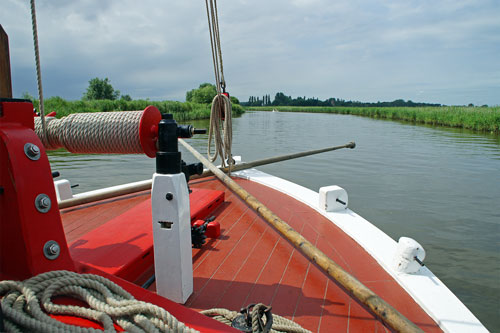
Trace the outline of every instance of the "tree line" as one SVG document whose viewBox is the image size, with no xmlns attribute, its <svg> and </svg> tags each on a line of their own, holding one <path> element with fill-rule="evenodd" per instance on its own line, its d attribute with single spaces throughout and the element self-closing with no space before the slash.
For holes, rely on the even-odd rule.
<svg viewBox="0 0 500 333">
<path fill-rule="evenodd" d="M 108 78 L 102 79 L 98 78 L 89 79 L 89 85 L 81 100 L 119 100 L 132 101 L 131 95 L 120 95 L 120 91 L 113 88 Z M 186 93 L 186 102 L 189 102 L 201 104 L 210 104 L 217 93 L 215 85 L 208 83 L 202 83 L 199 87 L 191 90 Z M 234 104 L 240 104 L 239 100 L 234 96 L 230 96 L 231 102 Z"/>
<path fill-rule="evenodd" d="M 269 94 L 260 97 L 256 96 L 250 96 L 248 102 L 242 102 L 241 105 L 246 106 L 336 106 L 359 107 L 412 107 L 435 106 L 441 106 L 441 104 L 414 102 L 410 100 L 406 101 L 402 99 L 398 99 L 391 102 L 378 102 L 374 103 L 370 102 L 348 101 L 338 98 L 330 98 L 323 100 L 316 98 L 299 97 L 295 98 L 288 96 L 281 92 L 277 92 L 272 102 Z"/>
</svg>

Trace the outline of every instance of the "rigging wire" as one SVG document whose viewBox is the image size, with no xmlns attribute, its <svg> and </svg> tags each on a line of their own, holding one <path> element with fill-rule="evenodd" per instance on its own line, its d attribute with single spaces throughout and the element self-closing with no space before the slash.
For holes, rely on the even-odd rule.
<svg viewBox="0 0 500 333">
<path fill-rule="evenodd" d="M 220 40 L 220 31 L 218 21 L 218 17 L 217 4 L 216 0 L 205 0 L 209 30 L 214 71 L 217 94 L 214 98 L 212 102 L 207 152 L 208 157 L 211 162 L 215 161 L 219 154 L 222 160 L 221 164 L 224 168 L 227 162 L 230 168 L 234 163 L 231 152 L 232 140 L 232 109 L 230 99 L 225 90 L 226 86 L 223 69 L 222 54 Z M 212 140 L 214 140 L 215 146 L 215 151 L 212 156 L 211 150 Z"/>
<path fill-rule="evenodd" d="M 34 44 L 35 60 L 37 76 L 37 81 L 39 97 L 39 105 L 41 122 L 42 126 L 43 136 L 46 137 L 46 126 L 44 108 L 42 81 L 40 64 L 39 49 L 37 29 L 36 13 L 35 4 L 35 0 L 31 0 L 31 16 L 32 20 L 33 40 Z"/>
</svg>

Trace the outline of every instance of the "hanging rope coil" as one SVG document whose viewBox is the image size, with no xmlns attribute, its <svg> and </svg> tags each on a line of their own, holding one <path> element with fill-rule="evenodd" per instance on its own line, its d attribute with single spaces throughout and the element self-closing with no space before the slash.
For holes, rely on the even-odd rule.
<svg viewBox="0 0 500 333">
<path fill-rule="evenodd" d="M 5 328 L 10 332 L 103 332 L 99 330 L 66 324 L 50 317 L 49 314 L 60 315 L 73 315 L 102 323 L 105 332 L 116 332 L 113 321 L 129 332 L 196 332 L 179 321 L 166 310 L 156 305 L 137 300 L 130 294 L 118 285 L 103 277 L 91 274 L 79 274 L 67 271 L 51 271 L 21 282 L 17 281 L 0 281 L 0 289 L 1 305 L 4 317 Z M 61 295 L 69 295 L 87 303 L 89 307 L 56 304 L 51 301 L 52 297 Z"/>
<path fill-rule="evenodd" d="M 231 152 L 232 142 L 232 116 L 231 118 L 232 108 L 231 103 L 228 97 L 221 94 L 214 97 L 212 104 L 208 140 L 208 145 L 207 154 L 210 161 L 214 162 L 219 155 L 222 161 L 221 163 L 222 167 L 226 167 L 226 160 L 231 167 L 234 163 Z M 213 155 L 211 154 L 212 139 L 215 144 L 215 151 Z"/>
<path fill-rule="evenodd" d="M 47 118 L 46 136 L 43 135 L 42 122 L 37 116 L 35 119 L 35 131 L 47 149 L 51 149 L 64 148 L 73 153 L 115 153 L 122 154 L 145 153 L 139 136 L 141 118 L 143 115 L 143 111 L 128 111 L 126 112 L 107 112 L 85 113 L 75 113 L 61 119 L 57 119 L 52 117 Z"/>
</svg>

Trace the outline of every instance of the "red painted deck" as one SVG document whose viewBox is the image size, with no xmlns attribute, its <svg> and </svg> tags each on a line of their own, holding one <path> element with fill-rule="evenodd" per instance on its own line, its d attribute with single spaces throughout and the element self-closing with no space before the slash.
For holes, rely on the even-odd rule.
<svg viewBox="0 0 500 333">
<path fill-rule="evenodd" d="M 221 227 L 221 237 L 208 241 L 202 249 L 193 249 L 194 292 L 185 305 L 196 310 L 219 307 L 237 310 L 246 305 L 259 302 L 272 305 L 273 312 L 293 320 L 312 331 L 381 332 L 389 331 L 383 325 L 301 254 L 243 202 L 217 180 L 211 179 L 191 183 L 192 187 L 225 191 L 226 201 L 214 212 Z M 324 217 L 298 201 L 266 187 L 249 181 L 239 179 L 236 181 L 350 273 L 403 314 L 427 332 L 441 331 L 436 324 L 391 277 L 376 262 L 373 258 L 348 236 Z M 68 243 L 75 241 L 94 228 L 125 212 L 148 198 L 147 191 L 139 194 L 62 211 L 62 217 Z"/>
</svg>

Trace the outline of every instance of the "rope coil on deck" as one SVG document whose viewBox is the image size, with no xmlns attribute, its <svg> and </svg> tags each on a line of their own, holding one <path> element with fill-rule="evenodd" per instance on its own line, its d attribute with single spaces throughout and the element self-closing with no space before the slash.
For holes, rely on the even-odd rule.
<svg viewBox="0 0 500 333">
<path fill-rule="evenodd" d="M 9 332 L 103 332 L 99 330 L 66 324 L 51 317 L 47 314 L 62 315 L 72 315 L 100 322 L 103 326 L 105 332 L 116 332 L 113 322 L 115 322 L 128 332 L 198 332 L 180 322 L 166 310 L 153 304 L 137 300 L 130 294 L 118 285 L 103 277 L 91 274 L 80 274 L 68 271 L 50 271 L 21 282 L 17 281 L 0 281 L 1 306 L 4 316 L 5 329 Z M 87 303 L 89 308 L 80 306 L 55 304 L 50 300 L 57 295 L 69 295 Z"/>
<path fill-rule="evenodd" d="M 305 329 L 298 324 L 286 318 L 273 314 L 272 317 L 272 326 L 269 332 L 276 333 L 282 332 L 293 333 L 307 333 L 311 331 Z M 236 317 L 240 315 L 240 312 L 233 311 L 222 308 L 216 308 L 202 311 L 201 313 L 225 324 L 231 326 Z M 263 332 L 264 330 L 259 329 L 258 323 L 260 317 L 264 324 L 266 324 L 266 319 L 259 313 L 262 307 L 266 307 L 264 304 L 261 303 L 254 305 L 250 313 L 252 325 L 252 332 Z"/>
<path fill-rule="evenodd" d="M 144 142 L 148 142 L 146 150 L 156 150 L 155 145 L 157 134 L 157 125 L 161 116 L 157 108 L 149 107 L 155 110 L 136 111 L 108 112 L 84 113 L 74 113 L 60 119 L 46 117 L 46 135 L 43 135 L 42 122 L 40 118 L 35 118 L 35 132 L 47 149 L 53 149 L 64 148 L 73 153 L 103 153 L 134 154 L 145 153 Z M 148 133 L 144 135 L 141 131 Z M 147 117 L 143 117 L 147 112 Z M 145 152 L 150 156 L 150 152 Z M 147 140 L 143 141 L 145 136 Z"/>
</svg>

